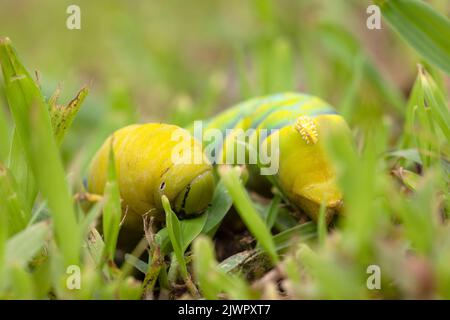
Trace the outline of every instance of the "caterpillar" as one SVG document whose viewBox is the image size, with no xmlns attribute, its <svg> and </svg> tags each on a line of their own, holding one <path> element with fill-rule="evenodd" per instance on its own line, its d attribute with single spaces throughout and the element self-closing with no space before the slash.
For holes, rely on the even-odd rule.
<svg viewBox="0 0 450 320">
<path fill-rule="evenodd" d="M 336 183 L 336 175 L 332 165 L 324 150 L 325 131 L 350 133 L 349 129 L 344 119 L 328 104 L 317 97 L 298 93 L 282 93 L 248 100 L 224 111 L 211 119 L 203 121 L 205 131 L 212 129 L 220 130 L 224 139 L 223 149 L 234 142 L 233 134 L 227 134 L 227 129 L 255 129 L 249 144 L 261 149 L 272 143 L 276 131 L 279 139 L 279 170 L 273 177 L 280 190 L 292 204 L 301 209 L 314 220 L 318 219 L 319 209 L 323 203 L 326 209 L 326 220 L 329 221 L 342 205 L 342 195 Z M 132 125 L 114 132 L 113 148 L 115 155 L 118 180 L 124 209 L 128 210 L 128 217 L 123 227 L 137 228 L 143 214 L 148 213 L 160 220 L 164 219 L 161 201 L 162 194 L 167 196 L 174 210 L 180 217 L 201 214 L 207 207 L 212 198 L 215 183 L 212 162 L 203 152 L 204 136 L 197 140 L 192 136 L 184 142 L 193 152 L 202 152 L 201 163 L 174 164 L 171 155 L 178 142 L 170 138 L 173 132 L 181 128 L 173 125 L 158 123 L 140 125 Z M 106 181 L 110 137 L 99 150 L 92 161 L 88 177 L 88 192 L 102 194 Z M 271 129 L 270 134 L 261 139 L 259 135 L 262 129 Z M 259 179 L 254 166 L 249 166 L 251 175 L 255 180 Z M 224 158 L 227 153 L 222 151 Z"/>
</svg>

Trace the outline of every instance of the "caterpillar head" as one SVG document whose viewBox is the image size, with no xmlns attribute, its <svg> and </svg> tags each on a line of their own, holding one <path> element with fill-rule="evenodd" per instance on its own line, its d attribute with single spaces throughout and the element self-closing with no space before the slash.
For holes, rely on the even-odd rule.
<svg viewBox="0 0 450 320">
<path fill-rule="evenodd" d="M 214 176 L 210 165 L 174 165 L 165 172 L 161 177 L 154 192 L 155 203 L 158 209 L 162 210 L 161 196 L 165 195 L 169 199 L 173 210 L 179 218 L 189 218 L 203 213 L 207 208 L 212 198 L 215 186 Z"/>
<path fill-rule="evenodd" d="M 189 157 L 189 161 L 181 161 L 173 160 L 169 163 L 167 168 L 163 170 L 155 186 L 154 194 L 155 204 L 158 209 L 162 209 L 161 197 L 164 195 L 169 199 L 173 210 L 180 218 L 196 216 L 204 212 L 211 201 L 214 192 L 215 182 L 211 164 L 202 151 L 201 146 L 189 135 L 183 143 L 185 152 L 187 149 L 187 154 L 191 155 L 197 152 L 199 156 L 196 162 Z M 172 151 L 176 152 L 175 147 Z"/>
</svg>

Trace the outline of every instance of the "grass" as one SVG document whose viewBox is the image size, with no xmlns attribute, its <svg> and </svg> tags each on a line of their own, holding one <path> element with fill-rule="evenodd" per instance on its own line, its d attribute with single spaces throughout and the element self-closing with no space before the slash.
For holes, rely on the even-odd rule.
<svg viewBox="0 0 450 320">
<path fill-rule="evenodd" d="M 119 33 L 111 43 L 113 60 L 109 55 L 92 67 L 92 47 L 79 47 L 80 59 L 70 62 L 88 69 L 106 79 L 102 86 L 87 87 L 69 82 L 68 89 L 49 94 L 54 78 L 59 79 L 66 66 L 52 58 L 57 50 L 45 49 L 47 64 L 37 82 L 22 62 L 34 63 L 26 35 L 19 36 L 20 58 L 8 37 L 0 39 L 0 61 L 3 77 L 0 90 L 0 299 L 63 299 L 220 298 L 243 299 L 278 298 L 305 299 L 387 299 L 450 299 L 449 160 L 449 36 L 448 3 L 397 0 L 379 1 L 385 22 L 379 34 L 382 58 L 373 55 L 369 31 L 351 29 L 353 20 L 341 21 L 332 12 L 366 12 L 360 1 L 330 1 L 279 2 L 264 0 L 237 5 L 224 2 L 213 16 L 185 31 L 209 46 L 205 51 L 215 57 L 212 62 L 205 58 L 206 71 L 195 60 L 183 61 L 182 47 L 164 23 L 158 20 L 153 28 L 146 28 L 140 12 L 134 12 L 136 19 L 117 14 L 123 9 L 117 4 L 102 13 L 115 27 L 129 29 L 131 41 Z M 127 254 L 121 266 L 114 261 L 121 219 L 121 203 L 112 150 L 109 157 L 108 180 L 104 195 L 87 211 L 81 198 L 86 167 L 94 152 L 107 135 L 120 126 L 159 115 L 167 121 L 183 125 L 213 114 L 218 107 L 261 94 L 298 89 L 318 95 L 334 103 L 353 129 L 353 141 L 337 136 L 329 137 L 328 152 L 338 172 L 338 181 L 344 195 L 345 211 L 330 227 L 325 224 L 325 211 L 323 207 L 317 225 L 291 212 L 278 192 L 266 199 L 246 189 L 241 181 L 238 168 L 218 167 L 218 183 L 211 205 L 205 214 L 194 219 L 178 220 L 166 198 L 162 200 L 167 223 L 160 231 L 149 228 L 139 245 Z M 236 5 L 242 11 L 234 17 L 248 26 L 249 30 L 222 27 L 223 19 Z M 366 285 L 370 265 L 379 266 L 382 272 L 381 289 L 371 290 Z M 135 106 L 151 102 L 173 106 L 165 115 L 155 109 L 137 111 Z M 158 50 L 146 41 L 150 35 L 131 30 L 160 30 L 162 35 L 153 39 L 165 49 Z M 72 265 L 79 266 L 82 275 L 79 289 L 71 290 L 66 281 L 74 281 Z M 154 9 L 162 15 L 166 12 L 179 14 L 170 4 L 161 4 Z M 200 0 L 196 5 L 198 10 L 217 6 Z M 400 63 L 399 75 L 385 72 Z M 81 36 L 62 32 L 55 39 Z M 115 71 L 125 80 L 114 84 Z M 214 39 L 202 31 L 206 23 Z M 59 76 L 46 77 L 47 69 Z M 70 102 L 60 105 L 59 95 Z M 95 227 L 101 225 L 104 231 L 102 236 Z M 92 5 L 91 9 L 102 10 L 101 5 Z M 188 18 L 195 14 L 185 7 Z M 304 17 L 299 25 L 297 11 Z M 5 16 L 5 26 L 12 22 Z"/>
</svg>

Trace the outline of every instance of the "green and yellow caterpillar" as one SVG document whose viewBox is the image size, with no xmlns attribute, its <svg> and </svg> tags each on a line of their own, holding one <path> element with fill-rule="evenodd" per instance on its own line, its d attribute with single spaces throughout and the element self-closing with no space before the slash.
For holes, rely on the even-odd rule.
<svg viewBox="0 0 450 320">
<path fill-rule="evenodd" d="M 324 150 L 325 131 L 350 133 L 345 120 L 329 105 L 317 97 L 296 93 L 281 93 L 248 100 L 224 111 L 212 119 L 203 122 L 205 132 L 211 128 L 220 130 L 225 141 L 224 146 L 233 141 L 233 134 L 227 135 L 227 129 L 254 129 L 254 136 L 250 138 L 250 143 L 259 148 L 267 146 L 273 138 L 273 133 L 277 132 L 279 140 L 279 170 L 273 177 L 282 192 L 291 203 L 306 212 L 313 220 L 317 220 L 319 209 L 322 203 L 326 206 L 327 222 L 342 207 L 342 195 L 336 183 L 335 171 Z M 171 155 L 179 142 L 172 140 L 171 136 L 179 127 L 171 125 L 154 123 L 141 125 L 132 125 L 114 132 L 114 148 L 119 185 L 124 208 L 128 210 L 128 217 L 123 226 L 136 225 L 143 214 L 149 213 L 158 218 L 162 218 L 161 194 L 165 194 L 170 201 L 173 209 L 179 216 L 190 216 L 202 213 L 211 200 L 215 184 L 211 162 L 204 154 L 200 163 L 174 164 Z M 88 177 L 88 191 L 102 195 L 106 180 L 107 162 L 110 142 L 109 138 L 97 153 L 92 162 Z M 185 142 L 193 152 L 202 150 L 201 142 L 192 137 Z M 262 139 L 258 136 L 262 129 L 270 129 L 271 133 Z"/>
</svg>

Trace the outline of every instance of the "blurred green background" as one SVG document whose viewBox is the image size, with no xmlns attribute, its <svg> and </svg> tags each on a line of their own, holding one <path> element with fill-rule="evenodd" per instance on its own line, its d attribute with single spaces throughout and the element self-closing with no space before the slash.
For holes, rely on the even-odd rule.
<svg viewBox="0 0 450 320">
<path fill-rule="evenodd" d="M 63 87 L 60 103 L 67 103 L 83 85 L 89 85 L 90 93 L 63 146 L 64 157 L 72 172 L 83 171 L 96 148 L 114 129 L 134 122 L 165 121 L 185 125 L 194 119 L 208 117 L 222 109 L 248 97 L 287 90 L 301 91 L 318 95 L 335 105 L 352 125 L 358 124 L 358 128 L 376 125 L 381 118 L 390 117 L 393 124 L 393 136 L 401 131 L 400 122 L 403 116 L 404 101 L 415 79 L 419 58 L 383 21 L 381 30 L 368 30 L 366 26 L 366 8 L 372 2 L 357 0 L 204 0 L 186 1 L 180 0 L 150 1 L 0 0 L 0 31 L 2 35 L 10 37 L 28 69 L 39 71 L 39 81 L 46 95 L 50 96 L 60 83 Z M 66 29 L 67 6 L 75 4 L 81 7 L 81 30 Z M 442 13 L 450 14 L 450 3 L 446 0 L 430 1 Z"/>
</svg>

